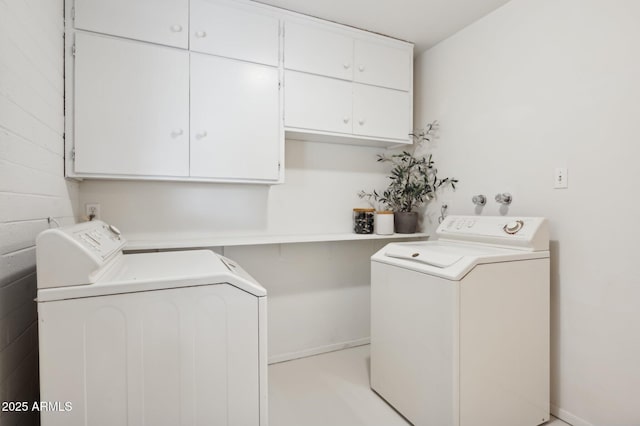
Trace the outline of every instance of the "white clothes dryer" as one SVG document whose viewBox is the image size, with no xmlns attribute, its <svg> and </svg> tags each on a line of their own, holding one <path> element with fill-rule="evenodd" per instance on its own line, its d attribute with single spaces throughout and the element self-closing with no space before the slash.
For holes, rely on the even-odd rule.
<svg viewBox="0 0 640 426">
<path fill-rule="evenodd" d="M 69 227 L 44 231 L 37 238 L 38 309 L 41 401 L 58 401 L 63 410 L 41 412 L 42 426 L 151 425 L 155 426 L 200 425 L 267 426 L 266 290 L 233 261 L 206 250 L 122 254 L 126 241 L 115 228 L 97 220 Z"/>
<path fill-rule="evenodd" d="M 549 420 L 550 285 L 548 224 L 544 218 L 520 218 L 465 216 L 448 216 L 437 229 L 438 241 L 391 243 L 371 257 L 371 387 L 416 426 L 536 426 Z"/>
</svg>

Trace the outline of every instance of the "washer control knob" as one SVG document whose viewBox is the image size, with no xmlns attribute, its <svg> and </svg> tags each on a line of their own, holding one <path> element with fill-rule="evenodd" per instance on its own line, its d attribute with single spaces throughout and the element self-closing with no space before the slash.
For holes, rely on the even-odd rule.
<svg viewBox="0 0 640 426">
<path fill-rule="evenodd" d="M 523 221 L 521 220 L 515 220 L 517 221 L 510 222 L 504 225 L 503 230 L 508 234 L 515 234 L 519 231 L 521 230 L 524 225 Z"/>
<path fill-rule="evenodd" d="M 109 230 L 114 234 L 118 236 L 122 235 L 121 234 L 120 230 L 114 226 L 113 225 L 109 225 Z"/>
</svg>

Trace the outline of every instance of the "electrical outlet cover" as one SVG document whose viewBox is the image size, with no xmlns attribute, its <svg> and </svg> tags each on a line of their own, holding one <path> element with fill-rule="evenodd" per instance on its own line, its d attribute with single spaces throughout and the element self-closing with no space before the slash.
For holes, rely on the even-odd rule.
<svg viewBox="0 0 640 426">
<path fill-rule="evenodd" d="M 100 204 L 98 203 L 89 203 L 85 204 L 85 213 L 86 215 L 90 220 L 99 219 L 101 218 L 100 209 Z"/>
</svg>

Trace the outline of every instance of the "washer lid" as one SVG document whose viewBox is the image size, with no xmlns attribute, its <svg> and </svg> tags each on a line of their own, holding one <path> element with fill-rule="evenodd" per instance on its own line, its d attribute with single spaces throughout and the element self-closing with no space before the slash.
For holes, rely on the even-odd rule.
<svg viewBox="0 0 640 426">
<path fill-rule="evenodd" d="M 464 257 L 461 254 L 447 253 L 440 250 L 432 245 L 413 246 L 393 245 L 388 245 L 385 254 L 386 256 L 401 259 L 405 259 L 411 261 L 418 262 L 440 268 L 449 267 Z"/>
<path fill-rule="evenodd" d="M 470 243 L 466 244 L 440 240 L 436 241 L 397 243 L 390 243 L 371 257 L 372 262 L 384 263 L 419 272 L 444 278 L 450 280 L 460 280 L 477 265 L 482 264 L 544 258 L 549 258 L 549 251 L 537 251 L 533 252 L 509 249 Z"/>
<path fill-rule="evenodd" d="M 266 296 L 266 290 L 239 266 L 232 261 L 207 250 L 195 250 L 193 251 L 161 252 L 121 255 L 96 282 L 89 284 L 42 289 L 38 290 L 38 302 L 99 296 L 146 291 L 227 283 L 256 296 Z"/>
</svg>

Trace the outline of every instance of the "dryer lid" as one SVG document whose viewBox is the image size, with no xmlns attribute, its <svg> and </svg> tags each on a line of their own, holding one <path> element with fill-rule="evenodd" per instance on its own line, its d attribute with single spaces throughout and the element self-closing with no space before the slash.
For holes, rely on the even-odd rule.
<svg viewBox="0 0 640 426">
<path fill-rule="evenodd" d="M 123 255 L 119 256 L 102 276 L 93 283 L 81 285 L 39 289 L 37 298 L 39 302 L 130 293 L 219 284 L 228 284 L 257 297 L 266 296 L 266 290 L 235 263 L 208 250 L 143 253 Z"/>
</svg>

